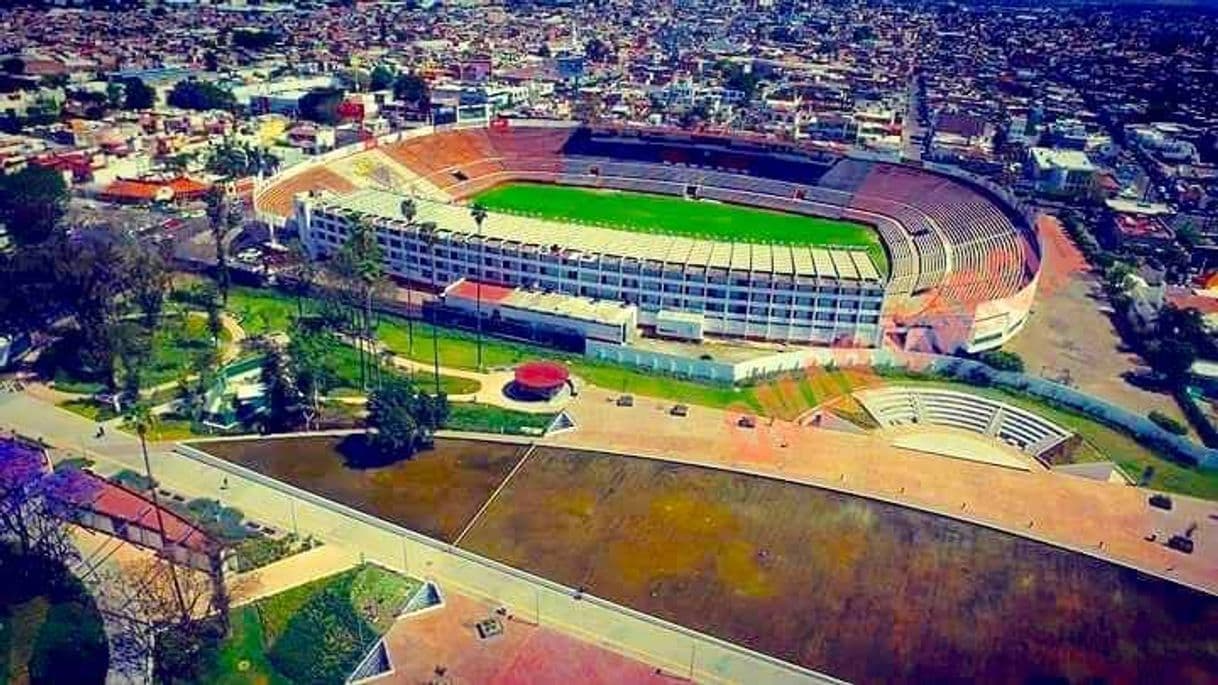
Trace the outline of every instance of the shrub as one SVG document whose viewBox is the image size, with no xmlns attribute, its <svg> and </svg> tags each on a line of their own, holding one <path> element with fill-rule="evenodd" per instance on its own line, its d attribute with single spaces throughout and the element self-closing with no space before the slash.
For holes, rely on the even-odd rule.
<svg viewBox="0 0 1218 685">
<path fill-rule="evenodd" d="M 997 370 L 1022 373 L 1025 367 L 1023 359 L 1017 354 L 1011 352 L 1000 350 L 985 351 L 978 357 L 980 361 Z"/>
<path fill-rule="evenodd" d="M 1183 423 L 1157 410 L 1153 410 L 1148 414 L 1148 418 L 1157 425 L 1167 431 L 1176 435 L 1183 435 L 1187 434 L 1187 428 Z"/>
<path fill-rule="evenodd" d="M 111 477 L 111 481 L 130 489 L 140 492 L 146 492 L 156 487 L 157 483 L 154 479 L 150 479 L 146 476 L 130 469 L 123 469 Z"/>
</svg>

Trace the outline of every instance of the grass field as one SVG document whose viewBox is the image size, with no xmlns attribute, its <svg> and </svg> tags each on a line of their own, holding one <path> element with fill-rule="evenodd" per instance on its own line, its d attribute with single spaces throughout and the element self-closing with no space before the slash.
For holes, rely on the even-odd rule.
<svg viewBox="0 0 1218 685">
<path fill-rule="evenodd" d="M 220 685 L 303 685 L 341 682 L 355 667 L 371 642 L 388 630 L 401 606 L 420 585 L 420 581 L 393 573 L 373 565 L 365 565 L 336 575 L 319 579 L 233 610 L 230 634 L 201 656 L 199 682 Z"/>
<path fill-rule="evenodd" d="M 477 194 L 475 201 L 494 211 L 644 232 L 704 238 L 713 240 L 865 249 L 881 273 L 887 273 L 887 256 L 876 232 L 870 227 L 853 222 L 792 214 L 709 201 L 695 201 L 666 196 L 616 190 L 592 189 L 533 183 L 507 183 Z"/>
</svg>

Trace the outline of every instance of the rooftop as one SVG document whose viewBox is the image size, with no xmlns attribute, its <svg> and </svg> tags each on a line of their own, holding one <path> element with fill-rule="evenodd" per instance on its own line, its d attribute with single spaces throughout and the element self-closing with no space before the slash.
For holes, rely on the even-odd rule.
<svg viewBox="0 0 1218 685">
<path fill-rule="evenodd" d="M 1034 147 L 1030 151 L 1037 166 L 1042 168 L 1049 167 L 1063 168 L 1070 171 L 1091 171 L 1096 170 L 1086 153 L 1078 150 Z"/>
</svg>

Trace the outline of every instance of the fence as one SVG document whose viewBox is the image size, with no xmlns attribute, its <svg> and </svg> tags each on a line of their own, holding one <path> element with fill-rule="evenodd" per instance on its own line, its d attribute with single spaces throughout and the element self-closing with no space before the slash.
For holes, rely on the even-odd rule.
<svg viewBox="0 0 1218 685">
<path fill-rule="evenodd" d="M 367 559 L 427 580 L 437 579 L 466 593 L 502 604 L 516 619 L 552 626 L 613 650 L 664 668 L 669 672 L 698 681 L 765 683 L 841 683 L 837 679 L 752 651 L 559 584 L 438 541 L 181 444 L 174 451 L 188 459 L 224 472 L 231 482 L 243 481 L 270 489 L 281 497 L 262 497 L 260 517 L 294 529 L 302 518 L 318 517 L 317 526 L 359 546 Z M 340 532 L 335 528 L 334 515 L 346 520 Z"/>
</svg>

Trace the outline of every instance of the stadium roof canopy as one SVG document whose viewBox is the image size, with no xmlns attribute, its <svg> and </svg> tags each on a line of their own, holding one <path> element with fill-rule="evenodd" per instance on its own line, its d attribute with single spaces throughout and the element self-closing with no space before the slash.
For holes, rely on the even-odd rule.
<svg viewBox="0 0 1218 685">
<path fill-rule="evenodd" d="M 565 256 L 593 255 L 614 256 L 646 262 L 663 262 L 687 267 L 749 270 L 772 273 L 777 276 L 880 282 L 882 278 L 864 249 L 829 249 L 797 245 L 736 243 L 575 224 L 492 212 L 484 222 L 482 234 L 486 240 L 520 244 L 524 250 L 530 247 L 562 251 Z M 364 189 L 345 196 L 324 193 L 319 204 L 401 222 L 403 230 L 410 230 L 400 208 L 408 196 L 377 189 Z M 434 222 L 442 233 L 475 239 L 477 229 L 467 206 L 437 202 L 416 198 L 414 202 L 416 211 L 415 222 Z"/>
</svg>

